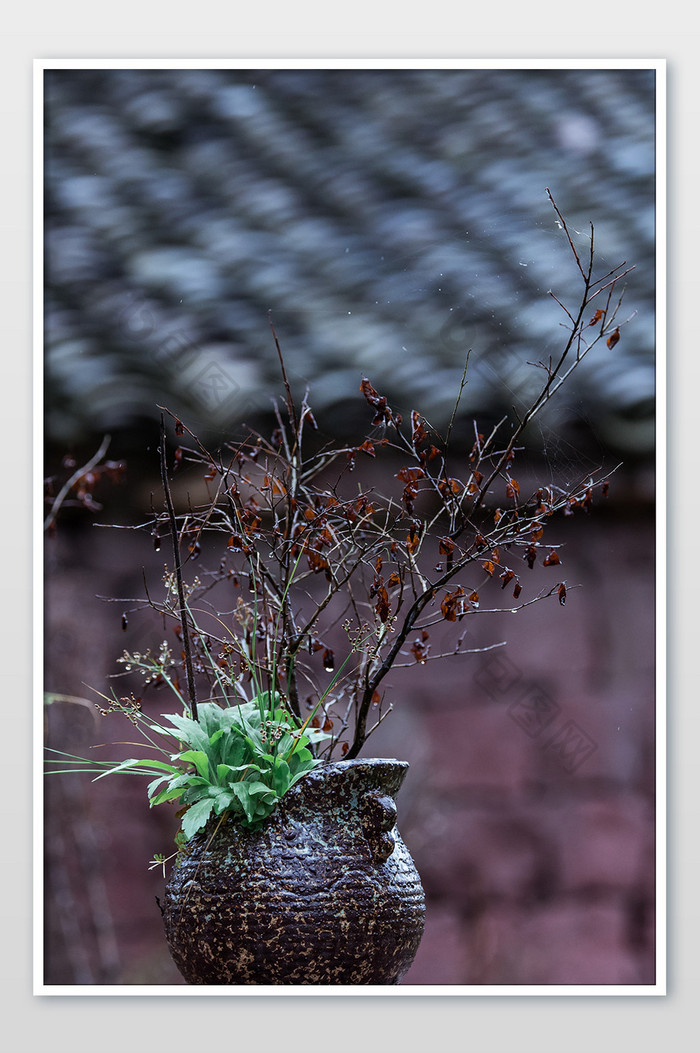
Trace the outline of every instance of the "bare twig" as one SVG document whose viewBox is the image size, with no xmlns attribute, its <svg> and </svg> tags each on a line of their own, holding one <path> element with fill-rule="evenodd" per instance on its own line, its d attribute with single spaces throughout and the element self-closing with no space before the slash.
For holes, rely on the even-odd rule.
<svg viewBox="0 0 700 1053">
<path fill-rule="evenodd" d="M 557 538 L 541 540 L 554 515 L 590 510 L 593 491 L 603 485 L 596 475 L 559 488 L 552 480 L 526 496 L 513 476 L 513 462 L 523 449 L 523 432 L 596 344 L 618 330 L 616 285 L 626 272 L 625 263 L 594 280 L 593 226 L 587 256 L 579 254 L 560 209 L 547 191 L 584 287 L 574 308 L 551 294 L 562 310 L 564 335 L 557 356 L 532 363 L 540 380 L 530 404 L 506 416 L 482 435 L 475 420 L 473 445 L 466 458 L 453 456 L 450 444 L 468 373 L 468 351 L 445 438 L 415 409 L 408 427 L 364 377 L 360 388 L 375 417 L 358 445 L 325 443 L 308 456 L 302 446 L 315 422 L 306 394 L 295 406 L 280 343 L 270 318 L 286 399 L 274 402 L 275 425 L 269 440 L 254 432 L 212 454 L 186 426 L 178 424 L 194 441 L 182 461 L 204 469 L 208 496 L 200 506 L 192 501 L 184 514 L 175 516 L 166 473 L 164 427 L 161 419 L 161 470 L 175 557 L 178 603 L 147 601 L 156 612 L 180 619 L 191 700 L 195 710 L 193 662 L 210 687 L 211 696 L 226 699 L 246 690 L 278 692 L 283 703 L 299 717 L 305 706 L 336 724 L 325 756 L 335 748 L 354 758 L 389 711 L 379 697 L 390 670 L 424 654 L 430 662 L 450 655 L 487 651 L 500 644 L 464 649 L 460 638 L 451 652 L 450 641 L 429 648 L 432 626 L 499 610 L 519 610 L 552 594 L 565 603 L 566 582 L 524 592 L 518 567 L 559 563 Z M 178 542 L 208 533 L 227 539 L 218 570 L 205 572 L 193 591 L 184 592 Z M 318 662 L 328 671 L 334 668 L 335 635 L 342 620 L 348 639 L 347 672 L 331 682 L 333 693 L 326 698 Z M 402 459 L 389 470 L 386 486 L 355 484 L 353 473 L 385 456 Z M 500 588 L 513 593 L 498 592 L 503 608 L 477 593 Z M 200 616 L 220 624 L 209 634 L 199 627 Z M 152 530 L 164 517 L 155 513 L 143 529 Z M 605 309 L 586 315 L 595 296 Z M 507 567 L 510 551 L 519 562 Z"/>
<path fill-rule="evenodd" d="M 59 511 L 71 490 L 79 481 L 85 475 L 98 465 L 105 455 L 112 439 L 107 434 L 103 439 L 98 450 L 88 462 L 74 472 L 60 490 L 53 503 L 50 511 L 44 523 L 44 530 L 48 530 L 54 522 Z"/>
<path fill-rule="evenodd" d="M 196 692 L 191 653 L 190 635 L 187 615 L 179 549 L 179 543 L 177 525 L 167 473 L 166 452 L 166 434 L 163 414 L 161 414 L 160 427 L 160 454 L 161 476 L 169 519 L 178 597 L 178 609 L 182 631 L 188 689 L 189 702 L 193 719 L 198 720 Z"/>
<path fill-rule="evenodd" d="M 272 321 L 271 312 L 269 314 L 269 323 L 273 336 L 278 356 L 287 399 L 287 406 L 289 415 L 295 434 L 299 433 L 299 424 L 293 399 L 290 385 L 287 377 L 286 368 L 277 335 Z"/>
</svg>

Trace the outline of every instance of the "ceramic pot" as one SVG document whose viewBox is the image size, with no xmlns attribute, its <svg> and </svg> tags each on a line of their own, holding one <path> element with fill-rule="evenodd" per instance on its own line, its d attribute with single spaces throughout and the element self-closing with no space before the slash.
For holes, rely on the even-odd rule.
<svg viewBox="0 0 700 1053">
<path fill-rule="evenodd" d="M 336 762 L 313 770 L 285 794 L 272 814 L 257 831 L 247 831 L 229 817 L 212 837 L 216 819 L 188 843 L 189 851 L 173 870 L 165 891 L 163 916 L 170 953 L 187 983 L 213 985 L 398 985 L 414 959 L 423 931 L 425 908 L 423 889 L 411 857 L 396 828 L 395 798 L 409 765 L 402 761 L 369 759 Z"/>
</svg>

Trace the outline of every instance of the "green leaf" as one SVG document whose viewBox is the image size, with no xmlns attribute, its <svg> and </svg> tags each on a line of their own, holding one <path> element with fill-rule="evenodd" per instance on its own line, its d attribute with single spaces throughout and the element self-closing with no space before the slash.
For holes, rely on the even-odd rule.
<svg viewBox="0 0 700 1053">
<path fill-rule="evenodd" d="M 258 782 L 234 783 L 230 790 L 238 799 L 243 809 L 246 819 L 251 823 L 255 818 L 256 812 L 260 818 L 260 805 L 270 805 L 265 814 L 269 814 L 277 799 L 275 794 L 263 784 Z"/>
<path fill-rule="evenodd" d="M 278 797 L 281 797 L 289 787 L 291 778 L 291 772 L 288 764 L 283 759 L 278 758 L 272 774 L 272 786 Z"/>
<path fill-rule="evenodd" d="M 147 791 L 148 797 L 150 798 L 154 795 L 156 788 L 165 782 L 171 782 L 171 776 L 165 775 L 160 776 L 148 784 Z"/>
<path fill-rule="evenodd" d="M 233 767 L 241 765 L 247 756 L 245 742 L 230 731 L 222 742 L 221 751 L 221 762 Z"/>
<path fill-rule="evenodd" d="M 209 797 L 194 804 L 187 810 L 182 819 L 182 830 L 185 837 L 188 840 L 200 829 L 205 826 L 210 816 L 215 804 L 214 800 Z"/>
<path fill-rule="evenodd" d="M 275 759 L 274 755 L 265 751 L 262 745 L 254 751 L 257 761 L 263 764 L 267 767 L 271 767 L 274 763 Z"/>
<path fill-rule="evenodd" d="M 211 785 L 208 780 L 197 776 L 191 776 L 186 787 L 183 791 L 182 796 L 184 804 L 190 804 L 208 795 Z"/>
<path fill-rule="evenodd" d="M 188 750 L 179 755 L 179 760 L 190 762 L 194 764 L 199 774 L 205 779 L 209 779 L 209 759 L 206 752 L 199 750 Z"/>
<path fill-rule="evenodd" d="M 261 782 L 249 782 L 251 783 L 240 784 L 248 787 L 248 791 L 251 797 L 266 794 L 271 798 L 275 798 L 277 795 L 275 794 L 273 789 Z"/>
<path fill-rule="evenodd" d="M 215 799 L 215 811 L 218 816 L 225 811 L 233 810 L 234 806 L 237 808 L 239 803 L 232 793 L 226 790 L 223 794 Z"/>
<path fill-rule="evenodd" d="M 209 736 L 200 724 L 190 718 L 176 714 L 161 714 L 165 719 L 171 722 L 180 733 L 178 737 L 196 749 L 204 751 L 208 745 L 209 741 Z"/>
<path fill-rule="evenodd" d="M 290 770 L 294 776 L 300 773 L 305 773 L 317 765 L 318 762 L 307 748 L 302 748 L 295 751 L 287 760 Z"/>
<path fill-rule="evenodd" d="M 150 802 L 151 806 L 175 799 L 183 794 L 185 788 L 191 786 L 194 778 L 197 778 L 199 785 L 207 785 L 208 781 L 199 777 L 195 777 L 190 773 L 186 773 L 169 779 L 167 787 L 161 791 L 158 795 L 152 796 L 156 786 L 161 780 L 157 780 L 148 787 L 149 797 L 153 797 Z"/>
<path fill-rule="evenodd" d="M 152 807 L 173 800 L 177 799 L 183 795 L 183 788 L 179 788 L 169 787 L 150 799 L 150 805 Z"/>
<path fill-rule="evenodd" d="M 198 706 L 198 723 L 209 739 L 216 731 L 221 729 L 221 723 L 219 716 L 223 711 L 219 706 L 214 703 L 203 703 Z"/>
<path fill-rule="evenodd" d="M 251 817 L 254 811 L 254 807 L 251 801 L 248 786 L 243 783 L 235 783 L 231 788 L 232 792 L 239 802 L 247 818 Z"/>
<path fill-rule="evenodd" d="M 314 743 L 330 739 L 332 737 L 330 733 L 326 732 L 319 728 L 315 728 L 307 727 L 304 734 L 304 738 L 308 741 Z"/>
<path fill-rule="evenodd" d="M 214 703 L 203 703 L 198 706 L 198 713 L 209 736 L 219 729 L 230 729 L 236 726 L 240 728 L 248 724 L 255 726 L 256 719 L 259 724 L 259 713 L 254 703 L 244 703 L 223 708 Z"/>
<path fill-rule="evenodd" d="M 155 760 L 145 759 L 132 759 L 134 758 L 115 764 L 98 776 L 92 781 L 97 781 L 107 775 L 115 773 L 134 769 L 134 768 L 150 770 L 156 769 L 174 772 L 179 770 L 172 765 Z"/>
<path fill-rule="evenodd" d="M 296 774 L 291 778 L 289 788 L 290 788 L 307 775 L 312 768 L 305 768 Z M 316 763 L 321 763 L 316 761 L 312 767 L 316 767 Z"/>
<path fill-rule="evenodd" d="M 239 765 L 222 764 L 217 765 L 217 778 L 220 785 L 227 785 L 233 781 L 240 781 L 241 777 L 240 773 L 246 771 L 250 766 L 245 764 Z M 231 776 L 235 777 L 232 780 Z"/>
</svg>

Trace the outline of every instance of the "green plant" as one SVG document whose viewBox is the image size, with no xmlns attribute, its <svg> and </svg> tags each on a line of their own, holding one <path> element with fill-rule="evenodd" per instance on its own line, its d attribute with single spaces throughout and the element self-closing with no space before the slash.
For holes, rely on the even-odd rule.
<svg viewBox="0 0 700 1053">
<path fill-rule="evenodd" d="M 200 704 L 198 721 L 184 714 L 163 714 L 164 723 L 157 723 L 143 714 L 137 699 L 112 699 L 102 713 L 122 713 L 137 728 L 156 755 L 148 758 L 132 758 L 122 761 L 90 761 L 65 754 L 48 762 L 52 771 L 89 771 L 99 779 L 113 773 L 156 775 L 147 787 L 151 807 L 174 800 L 183 804 L 182 832 L 186 841 L 207 823 L 210 817 L 230 813 L 245 827 L 254 828 L 268 816 L 284 792 L 319 763 L 308 747 L 326 736 L 323 732 L 300 725 L 290 713 L 265 693 L 251 701 L 223 709 L 215 703 Z"/>
</svg>

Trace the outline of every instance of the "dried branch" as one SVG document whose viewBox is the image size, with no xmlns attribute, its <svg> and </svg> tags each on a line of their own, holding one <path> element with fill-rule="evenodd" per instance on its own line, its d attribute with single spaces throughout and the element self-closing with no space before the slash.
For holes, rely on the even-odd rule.
<svg viewBox="0 0 700 1053">
<path fill-rule="evenodd" d="M 112 438 L 107 434 L 103 439 L 96 453 L 81 467 L 74 472 L 61 488 L 53 503 L 50 511 L 44 522 L 44 531 L 49 530 L 55 521 L 59 511 L 73 488 L 79 481 L 96 467 L 102 460 L 106 453 Z"/>
<path fill-rule="evenodd" d="M 166 503 L 170 526 L 178 599 L 178 610 L 182 631 L 182 637 L 187 677 L 189 703 L 193 719 L 198 720 L 195 682 L 192 662 L 190 637 L 179 549 L 179 543 L 177 525 L 167 473 L 166 452 L 166 437 L 164 419 L 161 413 L 160 428 L 160 460 L 162 484 Z"/>
<path fill-rule="evenodd" d="M 429 631 L 434 626 L 501 610 L 518 610 L 553 595 L 564 605 L 567 587 L 564 580 L 523 596 L 522 574 L 561 562 L 558 541 L 548 536 L 556 516 L 590 511 L 594 492 L 605 483 L 588 477 L 562 489 L 549 482 L 526 495 L 514 475 L 525 429 L 601 339 L 613 346 L 619 337 L 617 289 L 625 263 L 594 279 L 593 226 L 587 260 L 578 253 L 566 221 L 548 192 L 582 282 L 581 297 L 573 308 L 551 293 L 564 313 L 565 336 L 557 356 L 532 364 L 542 381 L 528 407 L 481 433 L 475 420 L 472 451 L 455 458 L 450 447 L 456 416 L 468 377 L 469 351 L 444 439 L 418 410 L 412 410 L 406 424 L 365 377 L 359 387 L 374 417 L 358 444 L 319 443 L 308 453 L 316 426 L 307 395 L 295 406 L 280 343 L 270 319 L 286 400 L 274 403 L 274 430 L 268 439 L 247 428 L 244 437 L 212 453 L 176 417 L 176 431 L 192 438 L 179 463 L 206 479 L 208 499 L 175 517 L 165 466 L 164 424 L 161 420 L 161 470 L 175 557 L 178 612 L 147 597 L 152 609 L 179 619 L 193 711 L 195 675 L 206 682 L 208 694 L 225 702 L 239 691 L 274 691 L 298 717 L 306 704 L 321 725 L 333 728 L 327 752 L 354 758 L 392 707 L 383 708 L 380 693 L 390 672 L 410 653 L 418 664 L 502 645 L 463 649 L 460 637 L 453 651 L 443 643 L 430 655 Z M 190 560 L 205 550 L 205 535 L 224 540 L 219 569 L 203 573 L 186 597 L 177 539 L 190 543 Z M 381 459 L 391 458 L 382 486 L 354 484 L 364 465 L 377 464 L 381 473 Z M 348 638 L 348 653 L 335 662 L 336 637 L 341 621 Z M 479 592 L 497 589 L 510 602 L 510 606 L 479 601 Z M 198 615 L 214 619 L 209 634 L 196 621 Z M 155 514 L 142 528 L 153 531 L 163 517 Z M 592 299 L 604 305 L 588 318 Z"/>
</svg>

